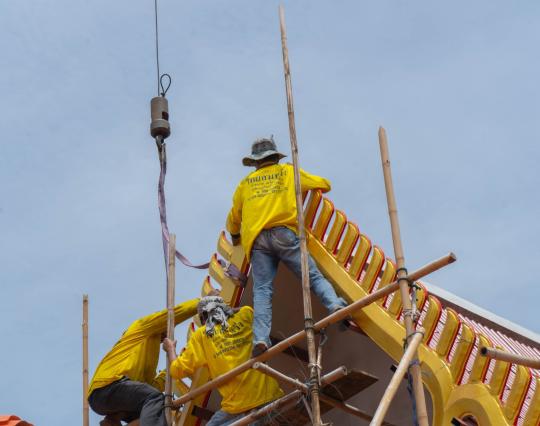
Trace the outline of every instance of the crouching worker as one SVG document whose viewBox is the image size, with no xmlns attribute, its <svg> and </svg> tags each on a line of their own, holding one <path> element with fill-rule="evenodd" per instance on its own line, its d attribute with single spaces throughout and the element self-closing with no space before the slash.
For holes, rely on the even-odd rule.
<svg viewBox="0 0 540 426">
<path fill-rule="evenodd" d="M 100 424 L 104 426 L 120 426 L 122 421 L 129 422 L 139 418 L 140 426 L 166 426 L 164 411 L 164 395 L 162 394 L 165 376 L 164 372 L 155 376 L 160 352 L 160 345 L 166 335 L 167 327 L 167 309 L 139 319 L 131 324 L 119 340 L 99 364 L 94 374 L 89 388 L 88 399 L 90 407 L 98 414 L 107 416 Z M 199 299 L 195 299 L 174 306 L 175 325 L 195 315 Z"/>
<path fill-rule="evenodd" d="M 254 342 L 253 356 L 257 356 L 271 346 L 270 335 L 272 319 L 272 306 L 273 282 L 280 260 L 293 272 L 301 278 L 301 262 L 300 243 L 297 234 L 297 212 L 293 165 L 278 163 L 285 155 L 279 152 L 272 138 L 257 139 L 253 144 L 251 155 L 243 158 L 243 165 L 255 167 L 255 171 L 246 176 L 239 184 L 233 196 L 233 205 L 227 217 L 227 229 L 231 235 L 233 244 L 237 245 L 241 243 L 251 264 L 253 279 L 253 297 L 255 314 L 254 325 Z M 308 256 L 310 288 L 318 297 L 326 309 L 331 313 L 347 304 L 338 296 L 332 286 L 323 276 L 317 267 L 313 259 Z M 327 179 L 300 170 L 300 183 L 302 192 L 314 189 L 319 189 L 326 193 L 332 187 Z"/>
<path fill-rule="evenodd" d="M 223 298 L 216 296 L 208 296 L 201 299 L 198 305 L 198 312 L 201 322 L 204 326 L 197 329 L 191 336 L 185 349 L 178 358 L 175 349 L 176 343 L 166 338 L 163 343 L 163 348 L 166 352 L 170 362 L 170 373 L 173 378 L 178 379 L 188 376 L 192 376 L 196 369 L 202 366 L 208 366 L 211 377 L 215 378 L 227 372 L 248 360 L 251 355 L 253 310 L 247 306 L 234 310 L 224 302 Z M 214 414 L 206 426 L 224 426 L 232 423 L 254 409 L 283 396 L 283 392 L 275 379 L 257 371 L 250 369 L 233 378 L 217 389 L 222 397 L 221 409 Z M 251 425 L 265 425 L 265 419 L 260 419 Z"/>
</svg>

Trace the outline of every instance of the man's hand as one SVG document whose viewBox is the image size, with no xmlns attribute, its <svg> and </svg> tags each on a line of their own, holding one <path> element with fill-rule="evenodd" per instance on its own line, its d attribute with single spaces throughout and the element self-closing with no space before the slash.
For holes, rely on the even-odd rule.
<svg viewBox="0 0 540 426">
<path fill-rule="evenodd" d="M 163 350 L 168 353 L 171 350 L 176 350 L 176 345 L 177 341 L 175 340 L 173 341 L 168 338 L 165 338 L 163 341 Z"/>
<path fill-rule="evenodd" d="M 231 236 L 232 243 L 235 247 L 236 246 L 240 245 L 241 237 L 241 235 L 239 234 L 230 234 Z"/>
<path fill-rule="evenodd" d="M 217 289 L 212 289 L 208 294 L 208 296 L 220 296 L 221 290 Z"/>
</svg>

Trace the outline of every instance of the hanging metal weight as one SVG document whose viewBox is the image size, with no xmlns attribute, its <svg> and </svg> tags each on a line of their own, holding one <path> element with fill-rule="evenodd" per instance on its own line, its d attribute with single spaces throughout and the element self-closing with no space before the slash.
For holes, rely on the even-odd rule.
<svg viewBox="0 0 540 426">
<path fill-rule="evenodd" d="M 151 99 L 151 118 L 150 133 L 153 138 L 160 136 L 164 139 L 168 137 L 171 133 L 169 121 L 168 103 L 167 99 L 163 96 L 158 96 Z"/>
</svg>

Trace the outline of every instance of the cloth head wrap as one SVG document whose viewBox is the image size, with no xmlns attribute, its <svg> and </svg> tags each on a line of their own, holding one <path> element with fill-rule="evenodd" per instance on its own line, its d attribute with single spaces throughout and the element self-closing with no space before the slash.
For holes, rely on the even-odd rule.
<svg viewBox="0 0 540 426">
<path fill-rule="evenodd" d="M 227 330 L 228 326 L 227 319 L 232 316 L 234 312 L 231 307 L 227 305 L 221 297 L 217 296 L 207 296 L 202 298 L 198 304 L 197 309 L 199 316 L 206 319 L 205 326 L 206 324 L 206 334 L 211 337 L 215 334 L 215 324 L 221 324 L 223 330 Z"/>
</svg>

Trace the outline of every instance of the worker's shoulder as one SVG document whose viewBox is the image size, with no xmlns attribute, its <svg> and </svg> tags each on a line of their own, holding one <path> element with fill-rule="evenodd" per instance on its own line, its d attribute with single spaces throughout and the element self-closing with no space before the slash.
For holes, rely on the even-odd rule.
<svg viewBox="0 0 540 426">
<path fill-rule="evenodd" d="M 246 306 L 248 305 L 240 307 L 239 312 L 249 312 L 253 313 L 253 308 L 250 306 Z"/>
<path fill-rule="evenodd" d="M 206 326 L 204 325 L 203 325 L 199 327 L 192 333 L 191 332 L 190 340 L 192 339 L 197 340 L 195 339 L 200 339 L 200 337 L 204 334 L 206 330 Z"/>
<path fill-rule="evenodd" d="M 253 316 L 253 308 L 250 306 L 241 306 L 236 315 L 241 319 L 250 318 L 254 317 Z"/>
</svg>

